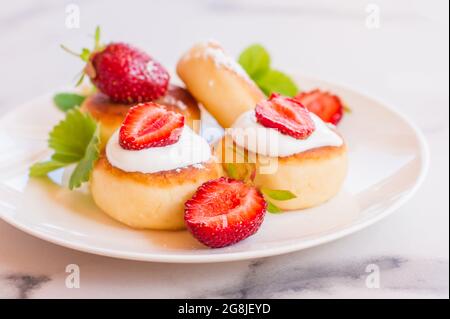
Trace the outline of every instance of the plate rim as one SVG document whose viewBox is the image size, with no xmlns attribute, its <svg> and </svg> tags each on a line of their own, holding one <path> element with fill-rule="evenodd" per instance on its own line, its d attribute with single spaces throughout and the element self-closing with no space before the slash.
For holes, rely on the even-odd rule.
<svg viewBox="0 0 450 319">
<path fill-rule="evenodd" d="M 51 243 L 78 251 L 109 257 L 128 260 L 164 263 L 179 263 L 184 264 L 230 262 L 254 259 L 280 255 L 315 247 L 348 236 L 372 225 L 392 214 L 412 198 L 423 183 L 427 175 L 429 168 L 430 156 L 428 144 L 422 131 L 409 117 L 398 110 L 385 100 L 374 96 L 362 90 L 356 89 L 346 84 L 337 83 L 313 76 L 301 75 L 303 81 L 319 82 L 326 85 L 341 88 L 354 94 L 371 100 L 396 116 L 411 128 L 418 142 L 420 158 L 422 163 L 419 174 L 412 188 L 397 202 L 382 212 L 359 223 L 347 225 L 342 229 L 323 235 L 319 238 L 309 239 L 296 243 L 252 251 L 245 251 L 216 254 L 194 255 L 188 255 L 176 254 L 170 255 L 158 253 L 131 253 L 113 249 L 96 248 L 82 243 L 75 244 L 60 237 L 44 233 L 17 221 L 0 211 L 0 218 L 10 225 L 32 236 Z M 38 100 L 55 93 L 57 89 L 45 94 L 40 95 L 9 110 L 0 117 L 0 123 L 21 108 L 24 108 Z"/>
</svg>

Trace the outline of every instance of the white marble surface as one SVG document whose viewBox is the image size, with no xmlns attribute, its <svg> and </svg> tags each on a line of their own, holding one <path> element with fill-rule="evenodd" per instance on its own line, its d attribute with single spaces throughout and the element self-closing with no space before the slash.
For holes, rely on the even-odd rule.
<svg viewBox="0 0 450 319">
<path fill-rule="evenodd" d="M 236 53 L 251 42 L 260 42 L 270 48 L 276 66 L 283 70 L 300 72 L 343 83 L 388 101 L 415 121 L 425 134 L 431 150 L 431 167 L 426 181 L 414 198 L 390 217 L 371 227 L 354 235 L 326 245 L 291 254 L 246 262 L 193 265 L 162 264 L 125 261 L 91 255 L 60 247 L 29 236 L 0 221 L 0 298 L 75 298 L 112 297 L 116 298 L 169 297 L 279 297 L 298 298 L 393 297 L 448 298 L 449 294 L 449 178 L 449 82 L 448 1 L 373 1 L 380 9 L 380 29 L 368 29 L 365 24 L 367 1 L 238 1 L 131 1 L 30 1 L 19 0 L 3 4 L 0 13 L 0 87 L 0 114 L 29 99 L 59 86 L 67 85 L 80 68 L 80 63 L 57 48 L 61 42 L 76 48 L 86 44 L 95 25 L 101 24 L 106 39 L 124 39 L 146 49 L 167 65 L 173 65 L 180 53 L 196 39 L 217 38 L 232 52 Z M 65 28 L 65 6 L 69 3 L 79 4 L 81 11 L 81 29 Z M 81 271 L 81 286 L 78 290 L 65 288 L 67 264 L 79 264 Z M 380 289 L 367 289 L 365 268 L 370 262 L 379 265 L 381 272 Z"/>
</svg>

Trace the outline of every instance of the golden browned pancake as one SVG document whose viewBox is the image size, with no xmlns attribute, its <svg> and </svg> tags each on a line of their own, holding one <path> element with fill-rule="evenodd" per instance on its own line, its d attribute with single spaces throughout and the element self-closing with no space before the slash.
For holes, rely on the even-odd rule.
<svg viewBox="0 0 450 319">
<path fill-rule="evenodd" d="M 255 154 L 233 143 L 230 148 L 222 139 L 215 148 L 215 153 L 226 169 L 226 162 L 235 162 L 239 174 L 249 171 L 255 171 L 254 182 L 256 186 L 276 190 L 289 190 L 298 197 L 285 201 L 271 200 L 275 205 L 284 210 L 291 210 L 309 208 L 325 202 L 337 194 L 346 178 L 348 162 L 345 142 L 340 147 L 329 146 L 316 148 L 286 157 L 271 157 Z"/>
<path fill-rule="evenodd" d="M 181 57 L 177 66 L 177 73 L 193 96 L 211 113 L 222 127 L 227 128 L 231 126 L 239 115 L 255 107 L 256 103 L 265 98 L 263 93 L 247 75 L 234 59 L 226 55 L 221 47 L 217 43 L 211 42 L 196 45 Z"/>
<path fill-rule="evenodd" d="M 124 104 L 112 102 L 107 96 L 98 92 L 87 97 L 81 106 L 81 110 L 90 113 L 101 125 L 100 137 L 103 147 L 109 138 L 120 126 L 129 109 L 133 104 Z M 180 113 L 185 116 L 185 121 L 194 131 L 198 132 L 199 128 L 200 110 L 197 102 L 186 89 L 175 85 L 169 85 L 166 95 L 154 102 L 164 105 L 169 109 Z"/>
<path fill-rule="evenodd" d="M 102 155 L 95 165 L 92 175 L 90 184 L 92 195 L 96 204 L 107 214 L 113 218 L 133 228 L 149 229 L 175 230 L 184 228 L 184 204 L 195 192 L 200 185 L 209 180 L 217 178 L 223 175 L 222 166 L 216 162 L 213 158 L 208 162 L 197 165 L 192 165 L 179 169 L 147 174 L 136 172 L 126 172 L 111 165 L 106 156 Z"/>
</svg>

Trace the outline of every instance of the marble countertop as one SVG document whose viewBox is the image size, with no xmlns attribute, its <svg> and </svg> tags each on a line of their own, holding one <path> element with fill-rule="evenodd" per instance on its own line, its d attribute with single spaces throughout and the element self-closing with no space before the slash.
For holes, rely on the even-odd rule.
<svg viewBox="0 0 450 319">
<path fill-rule="evenodd" d="M 294 70 L 348 85 L 388 101 L 411 118 L 424 132 L 431 151 L 431 166 L 426 180 L 413 199 L 388 218 L 356 234 L 322 246 L 290 254 L 251 261 L 216 264 L 177 265 L 127 261 L 92 255 L 60 247 L 32 237 L 0 221 L 0 298 L 177 298 L 193 297 L 282 298 L 387 298 L 394 297 L 449 298 L 449 89 L 448 1 L 395 1 L 379 0 L 372 2 L 355 0 L 336 3 L 331 1 L 220 0 L 200 1 L 130 1 L 123 2 L 101 1 L 79 1 L 65 2 L 21 0 L 2 5 L 0 16 L 0 74 L 0 116 L 22 102 L 60 86 L 68 85 L 80 68 L 80 62 L 61 53 L 58 47 L 61 42 L 76 48 L 85 45 L 97 23 L 102 26 L 105 38 L 125 39 L 146 49 L 167 65 L 174 65 L 180 53 L 196 40 L 217 38 L 232 52 L 236 53 L 251 42 L 260 42 L 270 48 L 275 63 L 281 70 Z M 70 264 L 80 265 L 80 289 L 66 289 L 66 267 Z M 371 263 L 380 267 L 380 288 L 368 288 L 366 268 Z M 80 29 L 66 27 L 67 10 L 70 3 L 80 8 Z M 376 11 L 379 19 L 375 24 L 367 18 Z"/>
</svg>

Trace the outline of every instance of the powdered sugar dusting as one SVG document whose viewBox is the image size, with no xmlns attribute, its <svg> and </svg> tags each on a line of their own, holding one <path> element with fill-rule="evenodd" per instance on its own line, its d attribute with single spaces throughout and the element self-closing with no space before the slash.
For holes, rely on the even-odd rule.
<svg viewBox="0 0 450 319">
<path fill-rule="evenodd" d="M 213 47 L 209 46 L 205 49 L 204 53 L 204 58 L 211 58 L 214 62 L 217 67 L 223 67 L 235 73 L 240 76 L 246 80 L 251 81 L 248 75 L 245 71 L 233 58 L 229 56 L 219 47 Z"/>
<path fill-rule="evenodd" d="M 244 69 L 231 57 L 225 53 L 220 44 L 220 43 L 214 40 L 210 40 L 201 43 L 196 46 L 205 48 L 199 52 L 191 52 L 183 56 L 182 60 L 188 60 L 192 58 L 197 58 L 212 59 L 217 67 L 222 67 L 227 69 L 233 72 L 242 78 L 250 83 L 254 83 L 252 81 Z M 215 84 L 213 82 L 209 82 L 209 86 L 211 87 Z"/>
<path fill-rule="evenodd" d="M 211 39 L 209 39 L 204 43 L 208 46 L 221 47 L 221 45 L 219 41 L 215 39 L 209 38 Z"/>
</svg>

